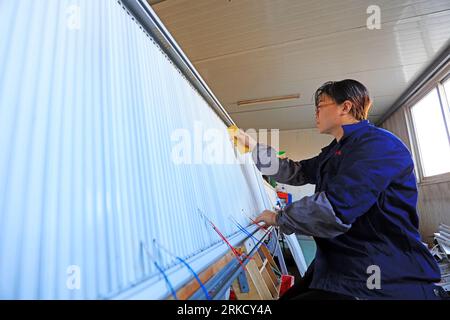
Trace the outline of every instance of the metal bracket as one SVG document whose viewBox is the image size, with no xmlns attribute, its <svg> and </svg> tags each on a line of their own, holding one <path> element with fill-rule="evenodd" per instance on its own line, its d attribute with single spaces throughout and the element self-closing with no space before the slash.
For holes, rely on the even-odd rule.
<svg viewBox="0 0 450 320">
<path fill-rule="evenodd" d="M 246 273 L 242 271 L 239 275 L 238 278 L 238 280 L 241 292 L 244 293 L 248 293 L 249 291 L 249 286 L 247 278 Z"/>
</svg>

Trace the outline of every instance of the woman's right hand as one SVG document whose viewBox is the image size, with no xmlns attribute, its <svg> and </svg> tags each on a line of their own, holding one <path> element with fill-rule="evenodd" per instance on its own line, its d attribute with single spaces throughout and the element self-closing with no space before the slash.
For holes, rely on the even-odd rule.
<svg viewBox="0 0 450 320">
<path fill-rule="evenodd" d="M 234 139 L 236 139 L 238 143 L 251 151 L 256 147 L 257 143 L 257 141 L 249 135 L 242 130 L 240 129 L 238 129 L 234 136 Z"/>
</svg>

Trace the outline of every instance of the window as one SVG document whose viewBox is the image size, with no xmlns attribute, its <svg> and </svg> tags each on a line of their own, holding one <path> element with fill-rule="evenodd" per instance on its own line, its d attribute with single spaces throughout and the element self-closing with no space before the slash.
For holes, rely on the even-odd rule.
<svg viewBox="0 0 450 320">
<path fill-rule="evenodd" d="M 450 172 L 450 142 L 449 125 L 446 114 L 448 111 L 448 102 L 445 96 L 450 97 L 450 81 L 447 81 L 442 84 L 443 90 L 438 90 L 438 87 L 434 87 L 427 95 L 411 107 L 411 112 L 418 152 L 420 159 L 422 177 L 427 177 L 434 176 Z M 445 90 L 448 94 L 443 94 Z"/>
</svg>

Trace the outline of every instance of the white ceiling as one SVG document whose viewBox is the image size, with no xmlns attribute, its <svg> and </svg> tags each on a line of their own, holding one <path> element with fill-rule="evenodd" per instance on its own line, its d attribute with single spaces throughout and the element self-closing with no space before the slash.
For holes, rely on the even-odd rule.
<svg viewBox="0 0 450 320">
<path fill-rule="evenodd" d="M 291 129 L 315 127 L 312 94 L 324 81 L 351 78 L 359 80 L 367 86 L 374 101 L 369 119 L 373 122 L 377 121 L 401 94 L 450 41 L 450 0 L 400 0 L 396 1 L 352 0 L 327 1 L 309 0 L 148 0 L 160 18 L 234 120 L 241 128 L 268 128 Z M 257 105 L 237 106 L 237 101 L 292 94 L 302 95 L 297 100 Z M 381 30 L 370 30 L 366 27 L 367 9 L 371 5 L 378 5 L 381 10 Z"/>
</svg>

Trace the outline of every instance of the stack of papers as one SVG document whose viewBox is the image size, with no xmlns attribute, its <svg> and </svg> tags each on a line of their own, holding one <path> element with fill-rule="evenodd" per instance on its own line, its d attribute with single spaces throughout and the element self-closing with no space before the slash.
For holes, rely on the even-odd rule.
<svg viewBox="0 0 450 320">
<path fill-rule="evenodd" d="M 438 261 L 439 266 L 441 270 L 441 282 L 437 285 L 439 285 L 445 290 L 450 292 L 450 227 L 444 224 L 441 224 L 438 229 L 438 232 L 434 233 L 435 246 L 432 250 L 432 254 L 435 256 Z"/>
</svg>

